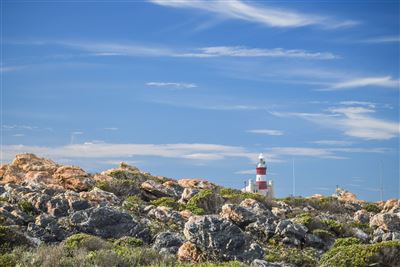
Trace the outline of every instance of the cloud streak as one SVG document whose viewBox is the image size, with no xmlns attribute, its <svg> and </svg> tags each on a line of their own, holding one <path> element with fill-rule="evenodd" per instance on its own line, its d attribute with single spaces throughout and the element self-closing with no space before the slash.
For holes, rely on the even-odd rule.
<svg viewBox="0 0 400 267">
<path fill-rule="evenodd" d="M 296 117 L 330 128 L 341 130 L 345 135 L 366 140 L 388 140 L 397 137 L 400 133 L 400 124 L 397 122 L 380 119 L 376 118 L 371 115 L 375 113 L 375 109 L 362 106 L 340 106 L 338 107 L 333 107 L 328 109 L 326 113 L 313 113 L 291 112 L 271 112 L 271 114 L 280 117 Z"/>
<path fill-rule="evenodd" d="M 399 86 L 399 80 L 395 80 L 390 76 L 384 76 L 382 77 L 367 77 L 348 80 L 335 83 L 330 87 L 325 89 L 320 89 L 317 91 L 335 91 L 340 90 L 353 89 L 363 87 L 373 86 L 377 87 L 398 88 Z"/>
<path fill-rule="evenodd" d="M 108 57 L 112 56 L 145 57 L 164 57 L 187 58 L 200 58 L 235 57 L 264 58 L 262 57 L 275 58 L 298 58 L 320 60 L 329 60 L 341 57 L 330 52 L 317 52 L 300 49 L 268 48 L 263 48 L 240 46 L 214 46 L 206 47 L 184 48 L 165 47 L 154 45 L 143 45 L 132 43 L 100 42 L 94 42 L 73 40 L 55 41 L 51 41 L 31 42 L 23 42 L 23 44 L 38 45 L 55 45 L 67 47 L 90 53 L 89 56 Z"/>
<path fill-rule="evenodd" d="M 149 2 L 159 5 L 174 8 L 196 9 L 211 13 L 220 17 L 228 19 L 236 19 L 260 24 L 269 27 L 300 27 L 312 25 L 318 25 L 327 28 L 334 28 L 354 26 L 357 22 L 350 20 L 338 21 L 324 16 L 307 14 L 285 9 L 262 5 L 256 5 L 252 3 L 236 0 L 225 1 L 221 0 L 206 1 L 200 0 L 172 0 L 168 1 L 162 0 L 149 0 Z"/>
<path fill-rule="evenodd" d="M 274 136 L 279 136 L 283 135 L 283 132 L 278 130 L 264 129 L 254 129 L 252 130 L 248 130 L 247 132 L 256 134 L 260 134 Z"/>
<path fill-rule="evenodd" d="M 153 87 L 167 88 L 180 89 L 189 89 L 198 87 L 196 84 L 192 83 L 173 82 L 148 82 L 147 81 L 146 86 Z"/>
</svg>

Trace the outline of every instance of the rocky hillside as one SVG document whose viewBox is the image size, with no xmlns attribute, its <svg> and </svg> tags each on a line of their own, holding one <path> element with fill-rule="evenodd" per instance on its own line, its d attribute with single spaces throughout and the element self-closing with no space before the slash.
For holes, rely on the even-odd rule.
<svg viewBox="0 0 400 267">
<path fill-rule="evenodd" d="M 221 187 L 202 179 L 187 179 L 177 180 L 155 176 L 123 163 L 119 167 L 96 174 L 90 174 L 78 167 L 64 166 L 32 154 L 20 154 L 9 164 L 0 167 L 0 266 L 189 266 L 194 265 L 215 266 L 400 266 L 400 200 L 391 200 L 381 203 L 369 203 L 361 201 L 349 192 L 338 190 L 336 197 L 328 197 L 318 195 L 307 198 L 266 199 L 259 195 Z"/>
</svg>

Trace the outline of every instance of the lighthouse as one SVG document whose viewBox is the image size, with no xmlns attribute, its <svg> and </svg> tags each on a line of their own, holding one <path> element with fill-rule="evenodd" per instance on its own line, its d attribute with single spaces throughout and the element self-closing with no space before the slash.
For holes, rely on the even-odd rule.
<svg viewBox="0 0 400 267">
<path fill-rule="evenodd" d="M 266 162 L 265 162 L 263 154 L 261 153 L 258 158 L 258 162 L 256 166 L 256 177 L 255 182 L 251 179 L 249 179 L 247 184 L 245 188 L 241 190 L 245 192 L 258 193 L 264 196 L 266 196 L 272 198 L 274 194 L 273 185 L 273 184 L 272 180 L 268 180 L 266 179 L 267 169 Z"/>
</svg>

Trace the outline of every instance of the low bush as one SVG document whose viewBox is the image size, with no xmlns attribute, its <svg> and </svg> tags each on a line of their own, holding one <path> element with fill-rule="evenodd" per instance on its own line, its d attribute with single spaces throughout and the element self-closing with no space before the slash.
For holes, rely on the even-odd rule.
<svg viewBox="0 0 400 267">
<path fill-rule="evenodd" d="M 301 249 L 290 247 L 286 247 L 282 245 L 275 246 L 269 246 L 266 251 L 265 260 L 269 262 L 283 262 L 293 264 L 297 266 L 317 266 L 318 261 L 318 257 L 316 249 L 311 248 L 307 248 Z"/>
<path fill-rule="evenodd" d="M 339 247 L 342 246 L 347 246 L 356 244 L 360 244 L 361 242 L 358 238 L 350 237 L 346 238 L 337 238 L 334 243 L 333 248 Z"/>
<path fill-rule="evenodd" d="M 181 210 L 185 209 L 185 206 L 182 204 L 177 202 L 174 198 L 170 197 L 162 197 L 151 201 L 150 203 L 156 206 L 162 206 L 171 208 L 175 210 Z"/>
<path fill-rule="evenodd" d="M 71 236 L 67 238 L 64 242 L 64 247 L 67 249 L 71 250 L 76 249 L 83 248 L 88 251 L 93 251 L 111 247 L 111 246 L 108 242 L 104 240 L 99 237 L 94 236 L 82 233 L 78 233 Z"/>
<path fill-rule="evenodd" d="M 338 235 L 341 235 L 344 231 L 344 225 L 334 220 L 328 219 L 326 220 L 322 220 L 321 222 L 328 230 L 332 231 Z"/>
<path fill-rule="evenodd" d="M 350 266 L 354 267 L 375 266 L 398 266 L 400 259 L 400 241 L 388 241 L 384 242 L 371 244 L 354 244 L 334 247 L 321 256 L 320 266 L 327 267 L 345 267 Z"/>
<path fill-rule="evenodd" d="M 36 210 L 32 203 L 26 200 L 20 200 L 17 204 L 18 208 L 22 211 L 30 215 L 34 215 Z"/>
<path fill-rule="evenodd" d="M 123 203 L 123 208 L 127 210 L 135 213 L 139 213 L 141 209 L 141 205 L 142 205 L 144 201 L 139 197 L 135 195 L 130 195 L 132 196 L 128 196 Z"/>
<path fill-rule="evenodd" d="M 127 236 L 120 238 L 114 241 L 114 245 L 117 246 L 134 247 L 139 247 L 143 246 L 143 242 L 141 239 L 133 237 Z"/>
<path fill-rule="evenodd" d="M 364 204 L 363 204 L 362 208 L 369 212 L 375 213 L 379 213 L 382 209 L 377 205 L 373 203 L 366 203 Z"/>
</svg>

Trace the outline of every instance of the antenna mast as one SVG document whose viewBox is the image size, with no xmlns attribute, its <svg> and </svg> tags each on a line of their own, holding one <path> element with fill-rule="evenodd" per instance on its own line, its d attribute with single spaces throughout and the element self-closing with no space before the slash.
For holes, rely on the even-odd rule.
<svg viewBox="0 0 400 267">
<path fill-rule="evenodd" d="M 381 159 L 380 164 L 381 162 L 380 167 L 380 198 L 382 202 L 383 200 L 383 163 Z"/>
<path fill-rule="evenodd" d="M 292 186 L 293 184 L 292 193 L 293 197 L 295 197 L 295 171 L 294 162 L 294 158 L 292 158 L 292 184 L 293 182 Z"/>
</svg>

